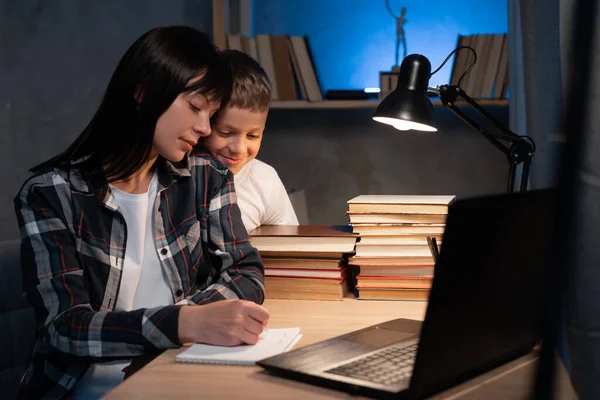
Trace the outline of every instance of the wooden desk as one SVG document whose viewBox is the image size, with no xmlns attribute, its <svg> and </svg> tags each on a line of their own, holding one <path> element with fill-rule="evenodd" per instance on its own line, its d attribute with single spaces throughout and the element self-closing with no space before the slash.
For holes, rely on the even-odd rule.
<svg viewBox="0 0 600 400">
<path fill-rule="evenodd" d="M 175 363 L 175 357 L 182 349 L 173 349 L 165 352 L 108 394 L 105 399 L 119 399 L 212 398 L 284 399 L 307 398 L 311 399 L 358 398 L 344 393 L 273 376 L 258 367 L 248 366 L 189 364 Z M 299 326 L 303 335 L 296 348 L 395 318 L 405 318 L 423 320 L 426 307 L 426 302 L 368 301 L 346 299 L 340 302 L 273 300 L 267 300 L 265 304 L 271 315 L 269 327 L 274 328 Z M 506 365 L 498 369 L 434 397 L 434 399 L 473 399 L 480 398 L 491 399 L 526 398 L 527 388 L 535 369 L 535 355 L 530 355 Z M 559 399 L 577 398 L 560 395 Z M 519 396 L 507 396 L 517 392 Z"/>
</svg>

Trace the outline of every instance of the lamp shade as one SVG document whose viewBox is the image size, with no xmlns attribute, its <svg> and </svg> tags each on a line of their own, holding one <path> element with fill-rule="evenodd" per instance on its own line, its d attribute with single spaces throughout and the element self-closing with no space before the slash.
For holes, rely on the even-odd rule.
<svg viewBox="0 0 600 400">
<path fill-rule="evenodd" d="M 413 54 L 406 57 L 401 64 L 396 88 L 381 101 L 377 108 L 373 118 L 376 121 L 391 125 L 400 130 L 407 130 L 411 129 L 423 131 L 437 131 L 433 106 L 427 95 L 428 84 L 431 73 L 431 64 L 427 58 L 419 54 Z"/>
</svg>

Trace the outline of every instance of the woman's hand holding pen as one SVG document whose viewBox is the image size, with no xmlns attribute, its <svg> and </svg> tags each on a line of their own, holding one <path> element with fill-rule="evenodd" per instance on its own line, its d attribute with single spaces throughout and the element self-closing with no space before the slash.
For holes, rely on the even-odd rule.
<svg viewBox="0 0 600 400">
<path fill-rule="evenodd" d="M 178 328 L 180 343 L 193 342 L 225 346 L 234 346 L 244 344 L 256 344 L 269 319 L 269 312 L 263 307 L 250 301 L 242 300 L 225 300 L 201 306 L 185 306 L 180 309 Z"/>
</svg>

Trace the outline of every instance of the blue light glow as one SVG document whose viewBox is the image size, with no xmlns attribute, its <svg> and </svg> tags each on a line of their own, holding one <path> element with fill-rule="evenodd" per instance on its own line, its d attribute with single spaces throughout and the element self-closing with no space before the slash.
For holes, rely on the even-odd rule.
<svg viewBox="0 0 600 400">
<path fill-rule="evenodd" d="M 387 11 L 384 0 L 371 1 L 359 0 L 254 0 L 254 34 L 307 35 L 310 47 L 323 93 L 331 89 L 358 89 L 379 87 L 379 71 L 389 71 L 394 64 L 396 21 Z M 481 33 L 504 33 L 508 32 L 507 13 L 507 0 L 390 0 L 391 9 L 398 14 L 403 6 L 407 8 L 405 30 L 408 50 L 407 54 L 417 53 L 425 55 L 431 62 L 432 69 L 436 69 L 456 46 L 459 33 L 465 35 Z M 430 81 L 430 86 L 449 83 L 453 60 L 452 58 Z"/>
</svg>

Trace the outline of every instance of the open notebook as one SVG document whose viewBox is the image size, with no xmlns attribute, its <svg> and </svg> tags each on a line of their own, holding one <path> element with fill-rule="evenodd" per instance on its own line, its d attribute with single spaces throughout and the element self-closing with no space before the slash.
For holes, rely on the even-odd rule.
<svg viewBox="0 0 600 400">
<path fill-rule="evenodd" d="M 276 355 L 290 350 L 298 341 L 301 337 L 300 328 L 283 328 L 279 329 L 269 329 L 264 331 L 255 345 L 246 345 L 231 347 L 202 344 L 196 343 L 175 357 L 177 362 L 192 363 L 240 364 L 246 364 L 250 365 L 262 359 Z"/>
</svg>

